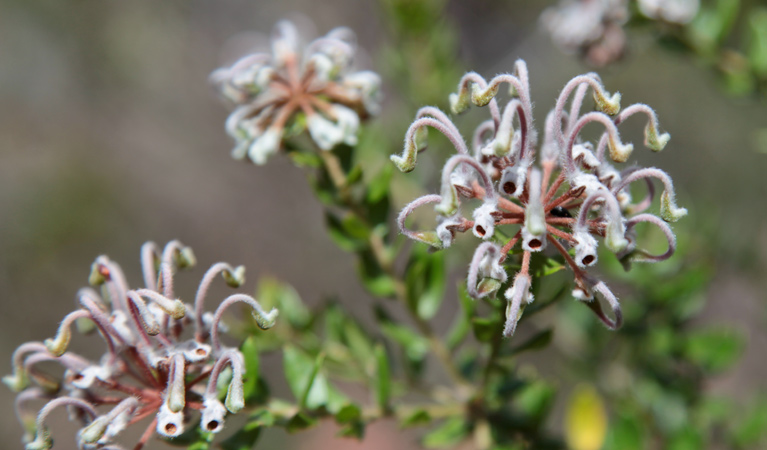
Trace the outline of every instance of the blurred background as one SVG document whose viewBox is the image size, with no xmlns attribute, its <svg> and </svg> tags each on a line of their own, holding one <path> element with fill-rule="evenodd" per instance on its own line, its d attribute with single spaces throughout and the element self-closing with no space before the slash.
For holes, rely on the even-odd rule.
<svg viewBox="0 0 767 450">
<path fill-rule="evenodd" d="M 447 96 L 465 69 L 488 76 L 510 70 L 517 57 L 528 61 L 538 129 L 562 86 L 574 75 L 592 70 L 576 58 L 560 53 L 537 22 L 547 2 L 424 0 L 446 32 L 432 35 L 420 58 L 408 32 L 422 25 L 392 22 L 390 0 L 285 1 L 185 0 L 114 2 L 83 0 L 77 2 L 0 0 L 0 351 L 4 372 L 10 372 L 10 355 L 19 344 L 52 336 L 59 320 L 73 308 L 75 291 L 86 284 L 91 262 L 101 253 L 120 263 L 132 284 L 140 284 L 139 247 L 149 239 L 162 244 L 175 237 L 195 249 L 199 267 L 177 278 L 181 297 L 193 295 L 205 267 L 220 260 L 247 266 L 251 291 L 258 277 L 268 274 L 292 284 L 310 305 L 333 295 L 363 317 L 369 297 L 356 279 L 353 257 L 338 249 L 326 234 L 322 212 L 302 172 L 281 155 L 262 167 L 232 160 L 223 126 L 228 111 L 207 82 L 208 73 L 230 60 L 239 40 L 267 35 L 276 21 L 300 13 L 315 23 L 314 37 L 343 24 L 356 31 L 361 49 L 360 66 L 378 71 L 384 77 L 384 109 L 378 127 L 380 152 L 397 153 L 409 121 L 418 107 L 431 102 L 446 107 Z M 716 74 L 690 55 L 661 48 L 649 31 L 629 31 L 629 52 L 624 61 L 599 72 L 609 91 L 621 91 L 625 103 L 644 102 L 654 107 L 672 139 L 664 152 L 656 155 L 639 148 L 631 157 L 641 165 L 662 167 L 674 178 L 680 204 L 692 213 L 679 228 L 697 234 L 716 264 L 699 323 L 731 324 L 743 331 L 748 345 L 737 367 L 710 380 L 707 390 L 737 399 L 748 399 L 767 389 L 767 310 L 765 297 L 767 257 L 767 103 L 762 96 L 728 96 Z M 365 442 L 333 440 L 333 426 L 321 427 L 293 437 L 272 429 L 265 438 L 291 448 L 369 448 L 400 448 L 415 443 L 417 434 L 398 432 L 395 424 L 382 423 L 370 428 Z M 10 407 L 14 394 L 0 387 L 0 439 L 14 449 L 22 434 Z M 450 257 L 453 280 L 462 277 L 469 249 Z M 414 196 L 405 186 L 395 197 L 397 209 Z M 421 174 L 436 189 L 435 169 L 425 168 Z M 67 449 L 66 424 L 53 431 Z M 447 304 L 455 304 L 455 281 L 449 282 Z M 637 121 L 627 135 L 640 140 L 641 126 Z M 267 375 L 278 393 L 286 390 L 277 377 Z M 451 67 L 436 75 L 430 67 Z"/>
</svg>

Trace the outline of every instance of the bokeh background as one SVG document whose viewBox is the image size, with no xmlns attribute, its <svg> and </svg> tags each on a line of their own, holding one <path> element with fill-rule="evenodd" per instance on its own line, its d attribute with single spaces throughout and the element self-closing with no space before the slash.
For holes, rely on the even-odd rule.
<svg viewBox="0 0 767 450">
<path fill-rule="evenodd" d="M 267 35 L 276 21 L 299 13 L 315 23 L 314 36 L 344 24 L 356 30 L 363 53 L 359 63 L 384 75 L 386 100 L 378 128 L 388 136 L 380 147 L 387 153 L 399 152 L 403 134 L 420 101 L 446 101 L 449 91 L 430 93 L 428 88 L 457 82 L 462 70 L 475 70 L 487 76 L 510 70 L 516 58 L 527 60 L 539 126 L 564 83 L 575 75 L 592 69 L 556 49 L 538 24 L 538 15 L 549 2 L 477 1 L 427 1 L 451 32 L 433 37 L 457 71 L 434 75 L 416 61 L 395 62 L 400 46 L 409 45 L 401 30 L 387 22 L 384 3 L 371 0 L 315 1 L 182 0 L 115 2 L 102 1 L 0 0 L 0 359 L 9 373 L 11 352 L 21 343 L 52 336 L 59 320 L 74 307 L 74 293 L 86 283 L 91 261 L 104 252 L 121 264 L 132 283 L 139 283 L 139 246 L 148 239 L 163 243 L 175 237 L 194 248 L 200 267 L 177 278 L 181 295 L 192 295 L 205 267 L 220 260 L 247 265 L 251 290 L 259 276 L 270 275 L 293 284 L 309 304 L 334 295 L 363 317 L 369 297 L 356 279 L 353 257 L 340 251 L 325 234 L 323 215 L 302 172 L 280 155 L 261 168 L 229 158 L 230 142 L 222 127 L 228 111 L 207 82 L 209 72 L 231 60 L 233 48 Z M 657 155 L 638 149 L 633 158 L 641 164 L 666 168 L 677 185 L 679 203 L 692 211 L 683 230 L 702 234 L 717 263 L 699 322 L 736 325 L 748 338 L 745 352 L 737 368 L 712 379 L 706 390 L 745 400 L 767 390 L 767 301 L 765 297 L 767 258 L 767 103 L 764 98 L 728 96 L 715 73 L 688 55 L 660 48 L 649 31 L 630 32 L 630 52 L 626 60 L 599 73 L 610 91 L 621 91 L 625 103 L 644 102 L 654 107 L 672 140 L 665 151 Z M 333 426 L 325 426 L 295 437 L 274 429 L 265 437 L 280 448 L 398 448 L 415 443 L 415 435 L 398 431 L 393 423 L 372 426 L 364 443 L 333 440 Z M 0 387 L 0 438 L 4 448 L 15 448 L 22 434 L 11 409 L 13 393 Z M 409 96 L 394 79 L 406 72 L 419 91 Z M 452 258 L 452 273 L 460 278 L 468 254 Z M 71 442 L 63 423 L 53 428 L 63 448 Z M 402 206 L 413 194 L 395 197 Z M 455 292 L 451 286 L 446 303 L 453 303 Z M 269 377 L 280 391 L 279 377 Z"/>
</svg>

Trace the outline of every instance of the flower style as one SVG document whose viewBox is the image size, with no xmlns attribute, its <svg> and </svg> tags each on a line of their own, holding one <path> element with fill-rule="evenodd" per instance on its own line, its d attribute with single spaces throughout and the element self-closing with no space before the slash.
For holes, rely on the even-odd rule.
<svg viewBox="0 0 767 450">
<path fill-rule="evenodd" d="M 674 234 L 666 222 L 674 222 L 686 214 L 686 209 L 677 207 L 671 178 L 660 169 L 630 167 L 620 171 L 611 164 L 627 162 L 634 145 L 621 142 L 618 126 L 634 115 L 645 116 L 644 145 L 654 151 L 662 150 L 670 138 L 667 133 L 660 133 L 656 113 L 647 105 L 635 104 L 621 110 L 619 94 L 610 95 L 594 73 L 577 76 L 567 83 L 546 119 L 544 139 L 540 149 L 540 164 L 536 165 L 537 134 L 534 127 L 527 69 L 523 60 L 515 63 L 513 73 L 501 74 L 488 81 L 475 73 L 468 73 L 459 81 L 458 92 L 450 95 L 451 112 L 459 114 L 473 105 L 488 107 L 491 118 L 478 126 L 473 135 L 471 153 L 459 130 L 445 113 L 434 107 L 421 108 L 407 131 L 403 154 L 390 157 L 400 170 L 407 172 L 415 169 L 417 153 L 425 148 L 428 127 L 438 130 L 450 140 L 457 153 L 448 159 L 442 171 L 440 194 L 420 197 L 405 207 L 399 215 L 398 224 L 402 234 L 440 249 L 450 247 L 457 233 L 470 230 L 483 241 L 476 250 L 468 272 L 468 292 L 476 299 L 495 293 L 509 278 L 502 264 L 518 243 L 522 251 L 521 268 L 504 294 L 507 300 L 505 336 L 512 336 L 524 305 L 532 302 L 530 265 L 531 255 L 552 246 L 563 257 L 575 276 L 574 297 L 587 303 L 610 329 L 617 329 L 622 323 L 621 309 L 615 296 L 604 283 L 586 271 L 597 262 L 598 237 L 628 268 L 631 261 L 652 262 L 665 260 L 673 254 L 676 246 Z M 637 247 L 635 227 L 644 222 L 657 226 L 667 238 L 668 250 L 659 256 Z M 434 203 L 439 223 L 434 231 L 414 231 L 406 228 L 406 219 L 417 207 Z M 660 199 L 660 217 L 642 212 L 651 206 L 654 194 L 653 177 L 665 186 Z M 582 140 L 581 130 L 592 124 L 605 130 L 596 144 Z M 630 185 L 643 180 L 648 188 L 647 196 L 638 202 L 631 201 Z M 511 97 L 502 110 L 496 97 L 503 83 L 509 84 Z M 468 198 L 481 201 L 469 218 L 462 216 L 461 207 Z M 593 93 L 597 111 L 580 113 L 588 90 Z M 607 317 L 598 301 L 594 301 L 595 294 L 602 296 L 612 309 L 613 318 Z M 511 232 L 499 232 L 502 226 L 513 226 Z"/>
<path fill-rule="evenodd" d="M 568 53 L 579 53 L 591 64 L 598 66 L 604 66 L 619 59 L 623 55 L 626 45 L 626 38 L 623 27 L 629 16 L 627 0 L 563 0 L 559 5 L 546 9 L 541 17 L 542 22 L 556 45 Z"/>
<path fill-rule="evenodd" d="M 22 344 L 13 354 L 13 374 L 3 378 L 3 382 L 18 393 L 15 411 L 29 433 L 25 438 L 27 450 L 51 449 L 53 445 L 46 420 L 51 411 L 66 406 L 72 419 L 84 423 L 76 436 L 79 449 L 122 449 L 113 439 L 128 426 L 150 416 L 155 416 L 134 449 L 142 448 L 154 432 L 171 439 L 182 434 L 193 410 L 201 410 L 200 426 L 204 431 L 216 433 L 222 429 L 227 411 L 235 413 L 244 407 L 244 357 L 237 349 L 223 347 L 219 337 L 223 312 L 235 303 L 244 303 L 251 307 L 257 323 L 264 330 L 274 325 L 278 310 L 264 311 L 256 300 L 246 294 L 234 294 L 226 298 L 214 313 L 203 311 L 208 289 L 219 273 L 230 287 L 239 287 L 244 281 L 244 266 L 233 267 L 226 263 L 216 263 L 204 274 L 192 306 L 174 298 L 174 272 L 196 263 L 191 249 L 176 241 L 170 241 L 162 251 L 151 241 L 143 245 L 140 253 L 145 288 L 130 289 L 119 265 L 105 256 L 98 257 L 93 264 L 89 280 L 91 285 L 100 287 L 101 294 L 92 288 L 82 288 L 77 295 L 78 308 L 62 320 L 55 338 Z M 73 325 L 84 331 L 98 330 L 106 345 L 106 353 L 97 361 L 92 361 L 68 350 Z M 62 381 L 40 370 L 39 363 L 58 362 L 65 370 Z M 224 403 L 219 400 L 218 387 L 222 372 L 228 365 L 232 373 Z M 36 400 L 48 400 L 36 417 L 30 416 L 27 403 Z M 110 409 L 102 414 L 96 409 L 107 405 Z"/>
<path fill-rule="evenodd" d="M 306 127 L 319 149 L 328 150 L 341 143 L 356 145 L 359 122 L 380 110 L 380 77 L 371 71 L 352 72 L 352 63 L 355 51 L 355 35 L 349 28 L 337 28 L 310 43 L 302 54 L 299 48 L 300 38 L 296 27 L 289 21 L 280 21 L 273 32 L 271 53 L 256 53 L 243 57 L 228 68 L 222 68 L 213 72 L 210 78 L 222 95 L 236 106 L 226 123 L 226 131 L 237 141 L 231 155 L 236 159 L 244 159 L 246 154 L 255 164 L 263 165 L 272 154 L 277 152 L 287 134 L 286 128 L 291 122 L 299 132 Z"/>
</svg>

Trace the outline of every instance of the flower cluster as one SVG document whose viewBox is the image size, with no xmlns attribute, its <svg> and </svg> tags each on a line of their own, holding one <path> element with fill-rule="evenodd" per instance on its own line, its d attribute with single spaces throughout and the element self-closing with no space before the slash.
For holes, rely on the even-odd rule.
<svg viewBox="0 0 767 450">
<path fill-rule="evenodd" d="M 619 59 L 624 53 L 626 45 L 626 34 L 623 28 L 629 17 L 629 0 L 562 0 L 559 4 L 544 11 L 541 21 L 557 46 L 569 53 L 579 53 L 586 61 L 596 66 L 603 66 Z M 637 7 L 641 14 L 651 19 L 681 25 L 689 23 L 697 14 L 700 6 L 699 0 L 637 0 Z"/>
<path fill-rule="evenodd" d="M 309 134 L 320 149 L 328 150 L 341 143 L 356 145 L 359 121 L 379 112 L 380 92 L 380 77 L 371 71 L 351 71 L 355 49 L 355 35 L 347 28 L 338 28 L 313 41 L 301 52 L 299 35 L 293 23 L 282 21 L 276 25 L 272 38 L 271 53 L 256 53 L 243 57 L 230 67 L 218 69 L 211 74 L 211 79 L 222 95 L 237 106 L 226 122 L 226 131 L 237 141 L 231 155 L 238 160 L 247 156 L 256 164 L 264 164 L 271 155 L 277 152 L 287 134 L 286 129 L 292 124 L 296 133 L 308 127 Z"/>
<path fill-rule="evenodd" d="M 545 250 L 549 245 L 564 258 L 575 277 L 574 297 L 587 303 L 607 326 L 614 329 L 621 325 L 622 315 L 617 299 L 604 283 L 586 271 L 597 262 L 598 237 L 627 267 L 631 261 L 652 262 L 668 259 L 675 250 L 675 237 L 666 222 L 673 222 L 687 214 L 685 209 L 677 207 L 671 178 L 660 169 L 630 167 L 619 171 L 612 163 L 625 163 L 633 150 L 633 144 L 621 142 L 618 126 L 634 115 L 645 116 L 644 145 L 654 151 L 661 151 L 669 140 L 668 133 L 660 133 L 655 112 L 647 105 L 635 104 L 621 110 L 619 94 L 610 95 L 594 73 L 577 76 L 567 83 L 546 119 L 544 137 L 536 166 L 537 133 L 533 125 L 532 107 L 526 64 L 520 60 L 515 63 L 513 73 L 501 74 L 488 81 L 475 73 L 466 74 L 450 98 L 452 113 L 459 114 L 473 105 L 488 107 L 491 118 L 480 124 L 473 135 L 471 152 L 457 128 L 446 114 L 434 107 L 422 107 L 406 133 L 404 153 L 390 157 L 400 170 L 408 172 L 414 169 L 418 152 L 425 148 L 428 127 L 438 130 L 450 140 L 457 154 L 448 159 L 442 171 L 440 194 L 420 197 L 405 207 L 398 217 L 399 228 L 406 236 L 438 248 L 449 248 L 457 233 L 470 230 L 483 241 L 476 250 L 468 272 L 468 292 L 477 299 L 498 291 L 508 276 L 502 264 L 518 243 L 522 250 L 522 264 L 505 296 L 508 302 L 505 336 L 513 335 L 523 304 L 532 303 L 530 264 L 531 255 Z M 635 227 L 644 222 L 657 226 L 668 239 L 668 250 L 660 255 L 653 255 L 637 246 Z M 418 206 L 434 203 L 439 222 L 434 231 L 414 231 L 406 228 L 406 219 Z M 660 217 L 642 212 L 651 206 L 654 194 L 653 178 L 659 180 L 665 188 L 660 198 Z M 593 123 L 604 130 L 596 144 L 582 140 L 581 131 Z M 630 185 L 640 181 L 647 183 L 647 195 L 637 203 L 631 199 Z M 510 85 L 510 98 L 502 110 L 496 97 L 502 84 Z M 481 200 L 468 219 L 462 215 L 461 208 L 467 199 Z M 597 111 L 580 113 L 589 89 L 593 94 Z M 610 306 L 615 318 L 608 317 L 594 297 L 598 292 Z M 499 227 L 513 227 L 509 233 Z"/>
<path fill-rule="evenodd" d="M 541 17 L 542 22 L 556 45 L 566 52 L 571 53 L 578 53 L 591 64 L 598 66 L 603 66 L 619 59 L 624 54 L 626 43 L 626 37 L 623 27 L 629 16 L 627 0 L 566 0 L 555 7 L 547 8 Z"/>
<path fill-rule="evenodd" d="M 114 438 L 128 426 L 150 416 L 154 417 L 135 448 L 140 449 L 155 432 L 171 439 L 181 434 L 190 418 L 191 410 L 201 410 L 200 427 L 207 432 L 217 432 L 222 429 L 226 412 L 236 413 L 244 407 L 244 358 L 238 349 L 223 347 L 219 335 L 222 315 L 232 304 L 243 303 L 251 307 L 257 323 L 264 330 L 274 325 L 278 310 L 264 311 L 256 300 L 246 294 L 234 294 L 226 298 L 214 313 L 204 312 L 206 293 L 217 276 L 221 275 L 229 286 L 238 288 L 244 281 L 244 266 L 233 267 L 226 263 L 215 263 L 202 277 L 193 305 L 174 298 L 174 271 L 196 263 L 191 249 L 171 240 L 161 251 L 153 242 L 145 243 L 140 252 L 145 288 L 130 289 L 120 266 L 105 256 L 98 257 L 93 264 L 89 280 L 101 293 L 90 287 L 81 289 L 77 295 L 78 309 L 63 318 L 55 338 L 22 344 L 13 354 L 13 374 L 3 378 L 4 383 L 18 393 L 15 410 L 29 433 L 25 438 L 27 450 L 51 449 L 53 444 L 45 420 L 53 410 L 66 406 L 72 419 L 84 424 L 76 436 L 79 449 L 120 449 Z M 68 350 L 73 325 L 85 332 L 97 330 L 106 345 L 106 353 L 96 362 Z M 55 362 L 64 367 L 62 381 L 41 370 L 40 363 Z M 221 374 L 229 366 L 231 374 L 224 403 L 219 400 L 219 385 L 229 377 Z M 35 417 L 29 413 L 29 403 L 36 400 L 48 401 Z M 105 406 L 111 408 L 101 414 L 97 408 Z"/>
</svg>

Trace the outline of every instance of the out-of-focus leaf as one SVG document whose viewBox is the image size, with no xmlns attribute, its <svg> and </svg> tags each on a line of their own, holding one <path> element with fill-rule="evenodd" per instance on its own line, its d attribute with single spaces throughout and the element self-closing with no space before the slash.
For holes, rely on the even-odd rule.
<svg viewBox="0 0 767 450">
<path fill-rule="evenodd" d="M 223 441 L 220 445 L 223 450 L 249 450 L 253 448 L 258 439 L 262 428 L 259 423 L 251 421 L 247 423 L 230 437 Z"/>
<path fill-rule="evenodd" d="M 362 224 L 350 214 L 340 219 L 333 213 L 327 212 L 325 215 L 329 235 L 334 242 L 341 248 L 346 251 L 353 252 L 361 249 L 367 246 L 364 224 Z"/>
<path fill-rule="evenodd" d="M 722 328 L 714 328 L 701 331 L 697 330 L 690 333 L 687 337 L 685 348 L 685 355 L 692 361 L 698 364 L 708 371 L 717 372 L 724 370 L 732 366 L 740 356 L 745 346 L 745 339 L 737 330 Z"/>
<path fill-rule="evenodd" d="M 346 185 L 351 186 L 357 183 L 362 180 L 363 176 L 363 170 L 361 166 L 357 163 L 346 176 Z"/>
<path fill-rule="evenodd" d="M 444 257 L 442 252 L 429 253 L 428 248 L 424 246 L 416 246 L 408 263 L 406 281 L 407 293 L 407 299 L 411 309 L 417 313 L 419 317 L 425 320 L 431 319 L 437 312 L 444 297 L 445 287 L 445 272 Z"/>
<path fill-rule="evenodd" d="M 263 395 L 259 388 L 259 356 L 257 346 L 255 342 L 256 336 L 250 336 L 242 344 L 240 349 L 244 358 L 245 368 L 245 374 L 243 386 L 243 390 L 246 403 L 250 403 L 262 399 Z"/>
<path fill-rule="evenodd" d="M 425 410 L 421 409 L 417 409 L 403 416 L 400 420 L 400 427 L 405 428 L 419 426 L 427 424 L 431 422 L 431 417 L 429 413 Z"/>
<path fill-rule="evenodd" d="M 265 277 L 259 280 L 257 296 L 262 305 L 268 308 L 275 307 L 279 309 L 280 313 L 280 321 L 286 320 L 291 326 L 297 329 L 303 329 L 310 324 L 312 317 L 311 313 L 301 299 L 299 295 L 292 286 L 269 277 Z"/>
<path fill-rule="evenodd" d="M 389 400 L 391 393 L 391 378 L 388 355 L 383 345 L 379 344 L 375 348 L 376 369 L 375 388 L 376 401 L 378 406 L 381 411 L 388 411 L 389 407 Z"/>
<path fill-rule="evenodd" d="M 465 338 L 471 329 L 471 320 L 474 314 L 475 305 L 474 300 L 469 297 L 464 285 L 462 285 L 458 290 L 458 297 L 461 305 L 461 309 L 447 335 L 446 339 L 446 343 L 449 349 L 455 349 Z"/>
<path fill-rule="evenodd" d="M 444 422 L 436 429 L 430 432 L 424 437 L 422 442 L 424 447 L 429 448 L 443 448 L 452 446 L 461 442 L 468 434 L 469 428 L 462 418 L 458 417 L 454 417 L 448 419 Z"/>
<path fill-rule="evenodd" d="M 362 412 L 358 405 L 352 404 L 347 404 L 341 408 L 335 416 L 336 422 L 342 426 L 342 427 L 338 434 L 340 436 L 361 439 L 364 434 L 364 422 L 362 419 Z"/>
<path fill-rule="evenodd" d="M 645 438 L 643 430 L 644 426 L 639 418 L 630 414 L 620 414 L 612 422 L 609 429 L 604 450 L 641 450 L 645 448 L 644 444 Z"/>
<path fill-rule="evenodd" d="M 525 415 L 526 420 L 533 426 L 538 426 L 547 415 L 553 405 L 554 399 L 556 392 L 555 388 L 542 380 L 538 380 L 527 383 L 519 390 L 512 403 L 513 408 Z"/>
<path fill-rule="evenodd" d="M 309 416 L 302 412 L 299 412 L 289 419 L 285 426 L 286 430 L 290 433 L 298 432 L 299 431 L 304 430 L 313 426 L 317 423 L 317 420 Z"/>
<path fill-rule="evenodd" d="M 584 384 L 576 387 L 570 397 L 566 409 L 566 418 L 565 435 L 568 446 L 573 450 L 599 450 L 604 443 L 607 430 L 607 415 L 603 401 L 593 386 Z"/>
<path fill-rule="evenodd" d="M 311 151 L 289 151 L 288 155 L 296 166 L 303 168 L 309 167 L 310 168 L 318 168 L 322 165 L 322 161 L 320 157 L 315 152 Z"/>
<path fill-rule="evenodd" d="M 325 405 L 328 400 L 328 384 L 324 375 L 320 373 L 320 369 L 323 357 L 320 354 L 316 359 L 311 357 L 292 345 L 286 345 L 283 354 L 284 369 L 285 375 L 291 390 L 302 408 L 306 407 L 310 409 L 314 409 Z"/>
<path fill-rule="evenodd" d="M 368 188 L 366 198 L 367 202 L 372 203 L 376 203 L 380 201 L 389 194 L 391 177 L 393 173 L 393 165 L 387 163 L 383 168 L 376 176 L 372 178 L 368 184 Z"/>
<path fill-rule="evenodd" d="M 376 308 L 376 314 L 380 328 L 384 335 L 401 346 L 410 360 L 421 360 L 425 357 L 429 350 L 429 344 L 427 340 L 417 333 L 406 326 L 393 322 L 385 313 L 381 308 Z"/>
<path fill-rule="evenodd" d="M 395 283 L 394 279 L 382 270 L 375 257 L 369 248 L 359 253 L 359 257 L 358 270 L 360 278 L 366 288 L 374 295 L 378 297 L 392 297 L 395 293 Z"/>
<path fill-rule="evenodd" d="M 550 328 L 545 330 L 540 331 L 528 339 L 511 350 L 511 354 L 515 355 L 526 351 L 542 349 L 549 345 L 553 336 L 553 329 Z"/>
<path fill-rule="evenodd" d="M 689 426 L 687 426 L 671 437 L 667 448 L 670 450 L 698 450 L 706 447 L 704 439 L 699 431 Z"/>
<path fill-rule="evenodd" d="M 763 7 L 753 7 L 749 13 L 749 21 L 750 43 L 748 53 L 749 61 L 753 71 L 761 78 L 767 78 L 767 8 Z"/>
<path fill-rule="evenodd" d="M 736 446 L 743 449 L 760 448 L 764 448 L 767 443 L 767 402 L 763 399 L 760 400 L 741 417 L 734 424 L 731 439 Z"/>
<path fill-rule="evenodd" d="M 347 369 L 358 369 L 359 374 L 355 374 L 348 370 L 349 375 L 371 377 L 375 370 L 374 346 L 371 339 L 361 325 L 348 315 L 337 305 L 330 305 L 324 313 L 325 321 L 326 347 L 329 358 L 347 366 Z M 355 365 L 350 368 L 350 364 Z"/>
<path fill-rule="evenodd" d="M 472 324 L 475 337 L 482 342 L 489 342 L 503 332 L 502 321 L 499 314 L 494 314 L 490 317 L 476 317 L 472 319 Z"/>
</svg>

